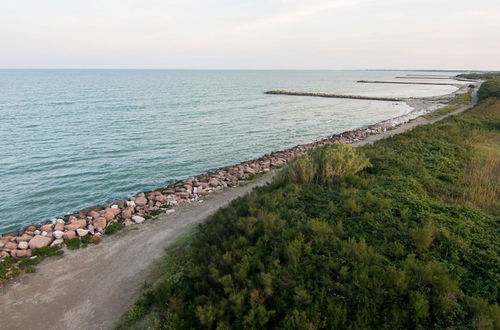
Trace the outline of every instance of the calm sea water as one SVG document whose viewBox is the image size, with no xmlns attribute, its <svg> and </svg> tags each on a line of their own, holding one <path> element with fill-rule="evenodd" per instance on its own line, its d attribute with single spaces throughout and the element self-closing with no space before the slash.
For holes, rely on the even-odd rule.
<svg viewBox="0 0 500 330">
<path fill-rule="evenodd" d="M 18 229 L 27 224 L 40 222 L 101 203 L 127 197 L 135 193 L 164 185 L 171 181 L 181 179 L 319 138 L 409 113 L 412 109 L 403 103 L 265 95 L 264 90 L 282 89 L 381 96 L 428 96 L 445 94 L 456 90 L 450 86 L 356 84 L 358 79 L 389 80 L 409 72 L 341 71 L 181 71 L 159 70 L 0 70 L 0 233 Z"/>
</svg>

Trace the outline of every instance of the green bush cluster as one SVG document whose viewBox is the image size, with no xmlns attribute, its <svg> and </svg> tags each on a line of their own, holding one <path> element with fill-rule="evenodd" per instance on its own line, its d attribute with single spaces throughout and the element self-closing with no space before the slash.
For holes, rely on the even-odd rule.
<svg viewBox="0 0 500 330">
<path fill-rule="evenodd" d="M 339 180 L 343 178 L 357 173 L 365 168 L 370 166 L 369 160 L 362 154 L 351 146 L 343 144 L 330 144 L 313 149 L 304 155 L 293 160 L 288 167 L 283 170 L 281 181 L 306 185 L 313 183 L 313 182 L 321 184 L 327 183 L 331 180 Z"/>
<path fill-rule="evenodd" d="M 477 94 L 478 96 L 478 100 L 481 101 L 483 100 L 491 97 L 500 98 L 500 77 L 498 78 L 488 80 L 482 84 Z"/>
<path fill-rule="evenodd" d="M 483 72 L 481 73 L 472 73 L 460 74 L 457 76 L 461 78 L 472 79 L 482 79 L 486 80 L 491 79 L 500 78 L 500 72 Z"/>
<path fill-rule="evenodd" d="M 365 146 L 356 151 L 349 147 L 331 146 L 317 149 L 291 163 L 281 179 L 233 202 L 229 207 L 222 209 L 200 226 L 189 242 L 164 258 L 164 276 L 134 305 L 121 327 L 135 328 L 139 319 L 155 329 L 367 329 L 378 328 L 397 329 L 418 328 L 489 329 L 500 328 L 499 288 L 500 284 L 500 255 L 499 218 L 493 215 L 498 210 L 482 209 L 468 199 L 470 172 L 465 170 L 481 156 L 476 146 L 486 141 L 497 141 L 500 137 L 500 101 L 489 101 L 461 115 Z"/>
<path fill-rule="evenodd" d="M 104 232 L 105 235 L 112 235 L 117 232 L 125 228 L 125 225 L 123 224 L 124 220 L 120 218 L 115 222 L 112 223 L 107 226 Z"/>
</svg>

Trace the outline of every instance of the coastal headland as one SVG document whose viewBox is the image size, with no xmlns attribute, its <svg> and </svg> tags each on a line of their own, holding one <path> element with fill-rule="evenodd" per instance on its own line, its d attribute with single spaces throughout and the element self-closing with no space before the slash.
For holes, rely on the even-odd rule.
<svg viewBox="0 0 500 330">
<path fill-rule="evenodd" d="M 375 124 L 334 135 L 306 144 L 279 151 L 272 152 L 257 159 L 246 161 L 236 165 L 222 168 L 216 171 L 203 174 L 151 191 L 142 192 L 131 198 L 89 208 L 43 224 L 35 224 L 28 226 L 23 230 L 4 234 L 0 239 L 0 259 L 10 257 L 19 258 L 23 257 L 38 258 L 32 254 L 34 250 L 49 247 L 74 246 L 79 247 L 82 242 L 84 246 L 100 240 L 102 235 L 111 234 L 123 228 L 142 223 L 150 218 L 163 214 L 173 214 L 177 206 L 186 203 L 198 203 L 207 197 L 224 189 L 234 187 L 247 182 L 256 176 L 287 165 L 289 161 L 315 147 L 330 143 L 341 143 L 350 144 L 362 141 L 373 135 L 378 135 L 392 129 L 400 123 L 395 117 Z M 461 85 L 459 90 L 454 93 L 438 97 L 410 98 L 405 99 L 397 98 L 372 97 L 319 93 L 310 93 L 286 91 L 270 91 L 265 93 L 270 94 L 323 97 L 334 97 L 388 101 L 404 101 L 414 108 L 414 112 L 420 113 L 426 109 L 432 109 L 441 104 L 445 104 L 453 99 L 457 92 L 464 93 L 470 87 Z"/>
<path fill-rule="evenodd" d="M 55 329 L 94 326 L 98 328 L 109 327 L 131 305 L 145 273 L 150 270 L 155 260 L 163 254 L 163 249 L 212 213 L 232 200 L 247 193 L 257 186 L 267 184 L 278 168 L 283 167 L 296 157 L 315 147 L 332 143 L 365 144 L 425 124 L 440 120 L 449 115 L 463 111 L 475 103 L 475 96 L 470 104 L 464 105 L 452 113 L 430 120 L 421 117 L 394 129 L 395 124 L 390 120 L 328 137 L 323 139 L 266 155 L 257 159 L 204 174 L 151 191 L 140 193 L 129 199 L 94 207 L 42 225 L 33 225 L 20 232 L 6 234 L 0 238 L 1 258 L 36 258 L 37 249 L 50 247 L 57 248 L 76 241 L 90 243 L 110 232 L 109 228 L 127 229 L 122 233 L 104 238 L 103 244 L 92 244 L 86 249 L 67 251 L 67 255 L 39 265 L 36 273 L 24 276 L 3 286 L 1 290 L 3 298 L 0 304 L 0 314 L 8 326 L 19 324 L 29 315 L 37 320 L 36 326 L 50 326 Z M 42 316 L 50 314 L 47 308 L 53 309 L 54 304 L 65 307 L 61 310 L 62 316 L 56 318 Z M 79 298 L 74 299 L 74 292 L 78 292 Z M 92 320 L 88 318 L 89 313 L 93 315 Z"/>
</svg>

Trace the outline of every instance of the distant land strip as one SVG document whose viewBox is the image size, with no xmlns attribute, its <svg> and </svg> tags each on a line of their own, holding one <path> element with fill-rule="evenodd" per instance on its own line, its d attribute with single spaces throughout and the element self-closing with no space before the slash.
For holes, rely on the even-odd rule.
<svg viewBox="0 0 500 330">
<path fill-rule="evenodd" d="M 447 75 L 440 75 L 424 74 L 406 74 L 406 76 L 411 76 L 428 77 L 450 77 Z"/>
<path fill-rule="evenodd" d="M 407 76 L 401 77 L 403 76 L 399 76 L 394 78 L 401 79 L 446 79 L 452 79 L 454 78 L 446 77 L 439 77 L 421 76 Z"/>
<path fill-rule="evenodd" d="M 363 80 L 359 80 L 358 83 L 369 83 L 388 84 L 403 84 L 422 85 L 448 85 L 455 86 L 458 84 L 450 83 L 440 83 L 420 82 L 412 82 L 392 81 L 373 81 Z"/>
<path fill-rule="evenodd" d="M 265 94 L 280 95 L 304 96 L 332 98 L 357 99 L 366 100 L 391 101 L 403 101 L 403 99 L 401 98 L 378 97 L 366 96 L 355 95 L 333 94 L 326 93 L 306 92 L 288 91 L 284 90 L 273 90 L 265 92 Z"/>
</svg>

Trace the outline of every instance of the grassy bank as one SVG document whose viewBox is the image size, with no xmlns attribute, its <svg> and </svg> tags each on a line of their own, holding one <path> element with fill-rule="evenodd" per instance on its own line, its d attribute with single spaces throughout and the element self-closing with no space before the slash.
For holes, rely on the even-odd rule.
<svg viewBox="0 0 500 330">
<path fill-rule="evenodd" d="M 469 88 L 468 92 L 461 94 L 457 94 L 451 102 L 447 105 L 430 113 L 425 116 L 427 118 L 433 118 L 442 116 L 446 114 L 454 111 L 460 108 L 461 106 L 470 104 L 472 99 L 473 87 L 469 87 Z"/>
<path fill-rule="evenodd" d="M 357 149 L 336 146 L 318 149 L 291 164 L 274 183 L 232 203 L 230 207 L 221 210 L 198 228 L 196 233 L 171 250 L 163 262 L 163 275 L 155 286 L 147 290 L 126 316 L 121 328 L 146 326 L 167 329 L 291 328 L 295 329 L 364 328 L 473 328 L 488 329 L 500 327 L 499 289 L 500 283 L 500 238 L 498 233 L 500 210 L 500 102 L 494 89 L 485 91 L 483 101 L 476 107 L 460 115 Z"/>
</svg>

